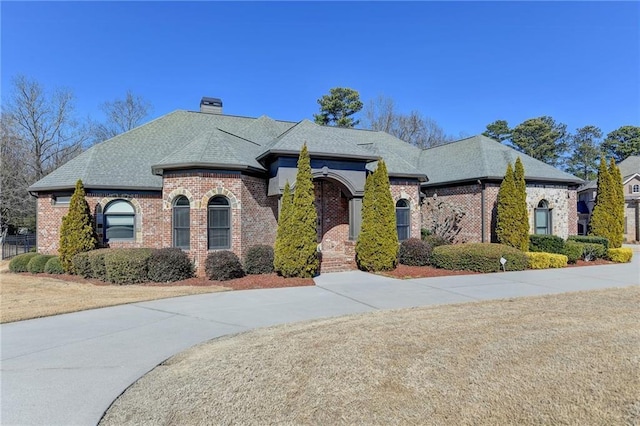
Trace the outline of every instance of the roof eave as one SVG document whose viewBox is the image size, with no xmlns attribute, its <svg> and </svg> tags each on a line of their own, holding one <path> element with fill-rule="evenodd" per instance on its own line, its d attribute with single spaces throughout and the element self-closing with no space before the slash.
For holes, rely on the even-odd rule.
<svg viewBox="0 0 640 426">
<path fill-rule="evenodd" d="M 421 185 L 427 187 L 431 186 L 450 185 L 460 183 L 464 183 L 480 181 L 502 181 L 505 176 L 486 176 L 482 177 L 473 177 L 456 180 L 445 181 L 441 182 L 426 182 Z M 538 181 L 543 182 L 555 182 L 569 184 L 579 185 L 584 182 L 582 180 L 568 179 L 555 178 L 543 177 L 526 177 L 526 181 L 530 182 L 534 182 Z"/>
<path fill-rule="evenodd" d="M 85 191 L 94 190 L 114 190 L 137 191 L 162 191 L 162 187 L 137 186 L 119 185 L 90 185 L 84 185 Z M 75 184 L 71 185 L 65 185 L 41 187 L 29 187 L 27 192 L 34 193 L 47 192 L 73 190 L 75 189 Z"/>
<path fill-rule="evenodd" d="M 196 168 L 229 170 L 248 171 L 264 173 L 268 170 L 248 165 L 216 163 L 198 162 L 191 162 L 189 163 L 181 163 L 158 165 L 152 166 L 152 174 L 161 176 L 165 170 L 195 169 Z"/>
<path fill-rule="evenodd" d="M 309 157 L 334 158 L 339 158 L 359 160 L 368 161 L 376 161 L 381 158 L 377 156 L 356 154 L 330 153 L 325 152 L 309 151 Z M 298 156 L 300 152 L 296 150 L 268 150 L 256 158 L 257 161 L 261 161 L 269 156 L 285 155 Z"/>
</svg>

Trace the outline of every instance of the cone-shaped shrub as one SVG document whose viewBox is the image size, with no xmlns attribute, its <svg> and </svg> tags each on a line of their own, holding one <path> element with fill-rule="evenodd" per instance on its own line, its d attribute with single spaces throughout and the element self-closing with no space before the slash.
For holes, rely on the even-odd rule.
<svg viewBox="0 0 640 426">
<path fill-rule="evenodd" d="M 74 273 L 72 259 L 77 253 L 89 251 L 96 248 L 97 242 L 91 220 L 90 209 L 85 199 L 85 191 L 81 180 L 78 180 L 73 194 L 70 201 L 69 210 L 67 215 L 63 217 L 60 232 L 60 242 L 59 249 L 60 261 L 63 268 L 67 273 Z"/>
<path fill-rule="evenodd" d="M 598 174 L 597 183 L 597 193 L 595 205 L 590 220 L 590 235 L 603 237 L 608 239 L 611 247 L 616 247 L 615 244 L 619 239 L 621 245 L 622 233 L 618 229 L 616 210 L 616 198 L 614 184 L 614 178 L 611 174 L 604 158 L 601 158 Z"/>
<path fill-rule="evenodd" d="M 356 260 L 360 269 L 367 271 L 377 271 L 394 269 L 397 264 L 399 247 L 395 217 L 395 208 L 390 189 L 390 185 L 386 166 L 383 160 L 379 160 L 377 170 L 368 176 L 365 185 L 362 210 L 362 221 L 361 230 L 356 245 Z"/>
<path fill-rule="evenodd" d="M 523 217 L 522 206 L 523 199 L 521 182 L 516 185 L 515 175 L 511 164 L 508 164 L 507 170 L 498 192 L 497 207 L 496 235 L 500 243 L 512 247 L 522 250 L 527 250 L 529 241 L 528 226 L 528 214 L 526 221 Z"/>
<path fill-rule="evenodd" d="M 291 192 L 288 180 L 285 185 L 284 191 L 281 199 L 276 239 L 274 249 L 274 270 L 279 273 L 282 274 L 288 259 L 290 259 L 290 254 L 289 254 L 291 245 L 288 238 L 292 235 L 291 222 L 293 205 Z"/>
<path fill-rule="evenodd" d="M 285 255 L 278 259 L 278 272 L 285 277 L 313 277 L 317 273 L 319 266 L 319 261 L 317 253 L 317 214 L 314 202 L 315 196 L 310 163 L 310 158 L 306 144 L 304 144 L 300 153 L 297 166 L 297 172 L 291 211 L 289 218 L 285 218 L 285 238 L 281 243 L 286 247 L 282 248 Z"/>
<path fill-rule="evenodd" d="M 610 161 L 609 169 L 610 179 L 611 177 L 613 206 L 612 213 L 614 221 L 613 229 L 611 231 L 610 243 L 613 248 L 620 248 L 622 244 L 624 232 L 624 223 L 625 207 L 624 192 L 621 173 L 613 158 Z"/>
<path fill-rule="evenodd" d="M 529 248 L 529 218 L 526 199 L 526 189 L 525 172 L 520 157 L 518 157 L 515 164 L 514 175 L 517 199 L 516 209 L 515 213 L 519 219 L 517 222 L 518 227 L 516 231 L 520 245 L 516 248 L 526 252 Z"/>
</svg>

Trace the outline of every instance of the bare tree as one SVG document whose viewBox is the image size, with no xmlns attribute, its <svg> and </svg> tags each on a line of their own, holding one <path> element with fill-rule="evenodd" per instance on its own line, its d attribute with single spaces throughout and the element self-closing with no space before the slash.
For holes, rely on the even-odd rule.
<svg viewBox="0 0 640 426">
<path fill-rule="evenodd" d="M 13 92 L 0 116 L 1 130 L 1 173 L 0 202 L 1 210 L 0 225 L 3 229 L 10 225 L 25 226 L 35 221 L 35 204 L 27 192 L 29 186 L 81 152 L 86 134 L 74 118 L 73 93 L 67 89 L 58 89 L 49 95 L 37 81 L 18 75 L 13 82 Z"/>
<path fill-rule="evenodd" d="M 417 111 L 412 111 L 408 114 L 404 114 L 397 112 L 393 99 L 383 96 L 378 96 L 376 99 L 369 101 L 364 111 L 364 127 L 372 130 L 383 131 L 395 136 L 404 141 L 421 148 L 428 148 L 444 144 L 452 141 L 456 138 L 446 134 L 436 121 L 423 115 Z"/>
<path fill-rule="evenodd" d="M 134 94 L 129 89 L 124 99 L 117 99 L 111 102 L 107 101 L 100 106 L 106 117 L 105 123 L 92 123 L 91 128 L 92 137 L 94 143 L 98 143 L 116 136 L 139 126 L 152 110 L 151 104 L 142 97 Z"/>
</svg>

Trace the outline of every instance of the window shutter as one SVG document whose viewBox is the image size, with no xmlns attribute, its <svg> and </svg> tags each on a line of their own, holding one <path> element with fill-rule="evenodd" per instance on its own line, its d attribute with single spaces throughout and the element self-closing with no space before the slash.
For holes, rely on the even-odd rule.
<svg viewBox="0 0 640 426">
<path fill-rule="evenodd" d="M 628 186 L 629 190 L 629 194 L 632 194 L 633 193 L 633 189 L 632 185 L 630 185 Z"/>
</svg>

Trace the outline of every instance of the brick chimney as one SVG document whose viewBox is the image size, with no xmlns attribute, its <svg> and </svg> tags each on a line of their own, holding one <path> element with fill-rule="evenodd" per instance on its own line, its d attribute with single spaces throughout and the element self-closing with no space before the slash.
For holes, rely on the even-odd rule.
<svg viewBox="0 0 640 426">
<path fill-rule="evenodd" d="M 222 108 L 223 104 L 221 99 L 208 97 L 202 97 L 200 104 L 200 112 L 204 113 L 215 114 L 223 114 Z"/>
</svg>

